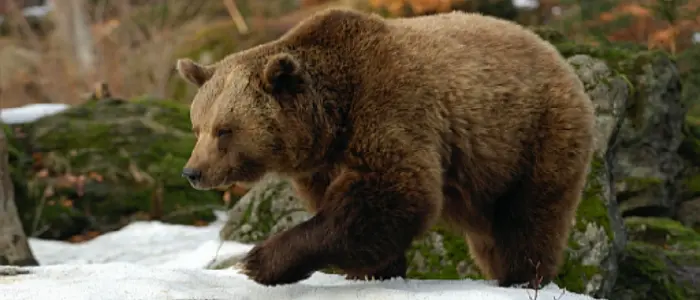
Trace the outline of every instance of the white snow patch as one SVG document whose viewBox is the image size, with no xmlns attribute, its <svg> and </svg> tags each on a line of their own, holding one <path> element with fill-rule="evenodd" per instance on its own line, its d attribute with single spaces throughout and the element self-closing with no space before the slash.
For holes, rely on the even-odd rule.
<svg viewBox="0 0 700 300">
<path fill-rule="evenodd" d="M 0 277 L 0 294 L 11 295 L 14 300 L 35 299 L 73 300 L 86 299 L 114 300 L 159 299 L 205 299 L 316 300 L 326 299 L 341 300 L 373 299 L 380 300 L 494 300 L 529 299 L 526 290 L 511 288 L 497 288 L 478 281 L 464 280 L 460 281 L 436 280 L 393 280 L 381 282 L 359 282 L 347 281 L 341 276 L 316 273 L 308 279 L 296 284 L 273 287 L 267 287 L 257 284 L 234 270 L 208 270 L 181 268 L 150 267 L 131 263 L 107 263 L 90 265 L 59 265 L 30 268 L 31 273 L 27 275 Z M 539 292 L 538 299 L 557 299 L 561 294 L 560 290 L 550 285 Z M 579 295 L 564 293 L 559 300 L 591 299 Z"/>
<path fill-rule="evenodd" d="M 20 107 L 1 109 L 0 112 L 0 121 L 7 124 L 30 123 L 42 117 L 59 113 L 70 107 L 66 104 L 31 104 Z"/>
<path fill-rule="evenodd" d="M 29 6 L 22 9 L 22 13 L 24 17 L 44 17 L 50 13 L 54 8 L 52 1 L 48 1 L 48 3 L 44 5 L 34 6 Z M 0 23 L 1 25 L 4 21 L 4 16 L 0 15 Z"/>
<path fill-rule="evenodd" d="M 219 213 L 220 219 L 207 226 L 199 227 L 165 224 L 158 222 L 135 222 L 118 231 L 105 234 L 87 242 L 76 244 L 30 238 L 30 246 L 42 266 L 27 268 L 29 274 L 10 276 L 0 276 L 0 295 L 12 295 L 12 300 L 55 299 L 86 300 L 90 299 L 113 300 L 205 299 L 278 300 L 318 300 L 322 299 L 345 300 L 369 299 L 386 300 L 458 300 L 529 300 L 535 291 L 517 288 L 498 288 L 493 282 L 469 280 L 392 280 L 381 282 L 362 282 L 345 280 L 343 276 L 315 273 L 308 279 L 295 284 L 272 287 L 259 285 L 234 269 L 216 270 L 204 269 L 213 260 L 221 260 L 243 255 L 253 246 L 232 242 L 224 242 L 221 248 L 218 233 L 224 221 Z M 584 300 L 593 298 L 569 292 L 563 293 L 554 283 L 539 291 L 538 299 Z"/>
<path fill-rule="evenodd" d="M 513 0 L 514 7 L 515 6 L 519 8 L 531 8 L 529 9 L 537 8 L 539 5 L 539 1 L 537 0 Z"/>
</svg>

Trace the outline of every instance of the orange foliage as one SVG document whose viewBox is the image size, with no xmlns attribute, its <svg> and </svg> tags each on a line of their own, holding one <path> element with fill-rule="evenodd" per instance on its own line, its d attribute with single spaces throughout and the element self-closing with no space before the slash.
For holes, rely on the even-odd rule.
<svg viewBox="0 0 700 300">
<path fill-rule="evenodd" d="M 398 15 L 403 15 L 402 10 L 407 7 L 410 8 L 413 13 L 417 14 L 421 14 L 429 12 L 445 12 L 451 10 L 454 4 L 463 2 L 466 0 L 369 0 L 369 4 L 374 8 L 386 8 L 391 14 Z"/>
<path fill-rule="evenodd" d="M 624 16 L 632 16 L 631 24 L 624 28 L 617 29 L 609 33 L 608 38 L 611 41 L 626 41 L 644 44 L 651 49 L 657 48 L 666 50 L 675 53 L 691 45 L 691 35 L 695 32 L 700 31 L 700 15 L 693 18 L 683 18 L 674 24 L 669 24 L 668 21 L 660 18 L 653 12 L 649 6 L 660 0 L 640 0 L 636 1 L 623 1 L 617 6 L 611 10 L 600 14 L 597 20 L 585 22 L 590 27 L 608 24 Z M 680 12 L 696 11 L 700 6 L 700 0 L 689 0 L 686 4 L 678 8 Z"/>
</svg>

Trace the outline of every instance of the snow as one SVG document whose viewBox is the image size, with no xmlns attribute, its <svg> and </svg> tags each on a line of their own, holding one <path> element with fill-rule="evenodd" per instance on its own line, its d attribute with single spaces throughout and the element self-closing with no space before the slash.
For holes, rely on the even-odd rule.
<svg viewBox="0 0 700 300">
<path fill-rule="evenodd" d="M 22 13 L 24 17 L 44 17 L 50 13 L 53 9 L 54 7 L 52 1 L 49 1 L 48 3 L 44 5 L 34 6 L 29 6 L 22 9 Z M 1 25 L 4 21 L 4 16 L 0 15 L 0 23 Z"/>
<path fill-rule="evenodd" d="M 538 7 L 539 5 L 539 1 L 537 0 L 513 0 L 513 5 L 519 8 L 526 8 L 533 9 Z"/>
<path fill-rule="evenodd" d="M 12 295 L 12 300 L 47 299 L 63 300 L 98 299 L 108 300 L 167 299 L 235 299 L 256 300 L 279 299 L 316 300 L 320 299 L 349 300 L 363 299 L 444 300 L 529 300 L 535 291 L 517 288 L 499 288 L 491 281 L 459 280 L 404 280 L 398 279 L 380 282 L 349 281 L 338 275 L 315 273 L 308 279 L 295 284 L 272 287 L 261 286 L 233 269 L 213 270 L 206 268 L 214 263 L 244 255 L 252 246 L 233 242 L 220 242 L 218 233 L 225 220 L 225 213 L 218 212 L 219 220 L 203 227 L 166 224 L 154 221 L 135 222 L 117 231 L 104 234 L 84 243 L 76 244 L 30 238 L 30 245 L 41 266 L 25 268 L 30 273 L 10 276 L 0 276 L 0 295 Z M 592 298 L 570 292 L 564 292 L 555 285 L 551 284 L 539 291 L 538 299 L 584 300 Z M 0 273 L 11 273 L 16 267 L 0 267 Z"/>
<path fill-rule="evenodd" d="M 58 113 L 68 108 L 70 106 L 66 104 L 31 104 L 20 107 L 1 109 L 0 112 L 0 121 L 7 124 L 30 123 L 42 117 Z"/>
</svg>

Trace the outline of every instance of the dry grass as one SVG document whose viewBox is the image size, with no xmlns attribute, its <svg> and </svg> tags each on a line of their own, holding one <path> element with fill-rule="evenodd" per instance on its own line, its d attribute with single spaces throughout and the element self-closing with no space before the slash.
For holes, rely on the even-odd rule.
<svg viewBox="0 0 700 300">
<path fill-rule="evenodd" d="M 146 94 L 163 97 L 167 95 L 168 82 L 173 73 L 173 60 L 177 49 L 182 46 L 184 39 L 209 21 L 204 19 L 217 16 L 220 11 L 226 18 L 226 8 L 220 0 L 205 1 L 168 0 L 150 1 L 155 4 L 136 6 L 131 3 L 138 1 L 100 1 L 96 7 L 86 7 L 87 0 L 60 0 L 61 6 L 56 6 L 48 18 L 53 28 L 42 35 L 30 30 L 27 20 L 20 15 L 15 0 L 9 0 L 10 36 L 0 39 L 0 107 L 13 107 L 31 103 L 44 103 L 48 102 L 73 104 L 83 101 L 85 92 L 97 83 L 104 82 L 108 84 L 113 94 L 123 97 L 129 97 Z M 82 31 L 75 24 L 79 16 L 71 7 L 69 2 L 75 2 L 86 21 Z"/>
<path fill-rule="evenodd" d="M 307 15 L 304 11 L 331 4 L 350 5 L 367 0 L 330 0 L 302 1 L 300 11 L 294 11 L 297 7 L 290 7 L 291 0 L 217 0 L 98 0 L 59 0 L 48 18 L 51 29 L 32 30 L 29 23 L 21 14 L 17 4 L 21 0 L 7 0 L 10 35 L 5 37 L 0 36 L 0 108 L 14 107 L 32 103 L 60 103 L 75 104 L 84 101 L 88 92 L 97 84 L 106 83 L 113 95 L 120 97 L 147 95 L 158 97 L 169 97 L 173 90 L 171 77 L 175 75 L 174 62 L 180 53 L 186 52 L 194 36 L 206 28 L 225 22 L 232 22 L 237 30 L 231 37 L 258 33 L 262 30 L 288 29 L 302 16 Z M 84 26 L 75 26 L 81 18 L 85 19 Z M 91 7 L 85 3 L 97 3 Z"/>
</svg>

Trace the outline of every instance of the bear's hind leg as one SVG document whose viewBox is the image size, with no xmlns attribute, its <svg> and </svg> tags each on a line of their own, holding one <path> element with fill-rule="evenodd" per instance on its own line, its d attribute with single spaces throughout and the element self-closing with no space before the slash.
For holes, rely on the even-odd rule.
<svg viewBox="0 0 700 300">
<path fill-rule="evenodd" d="M 496 199 L 493 217 L 493 238 L 497 252 L 492 262 L 492 268 L 497 269 L 496 274 L 500 286 L 509 286 L 514 284 L 527 283 L 532 288 L 537 283 L 545 285 L 555 279 L 562 261 L 578 205 L 581 199 L 594 149 L 595 118 L 592 105 L 588 99 L 561 100 L 562 106 L 543 115 L 538 130 L 538 139 L 529 144 L 529 151 L 523 153 L 519 176 L 513 179 L 508 190 Z"/>
<path fill-rule="evenodd" d="M 491 259 L 491 268 L 500 286 L 509 286 L 526 283 L 531 289 L 538 285 L 546 285 L 556 277 L 567 243 L 570 229 L 585 181 L 586 172 L 583 168 L 575 176 L 561 178 L 558 182 L 547 181 L 537 185 L 534 180 L 524 180 L 510 193 L 498 200 L 493 225 L 493 239 L 495 252 Z"/>
</svg>

